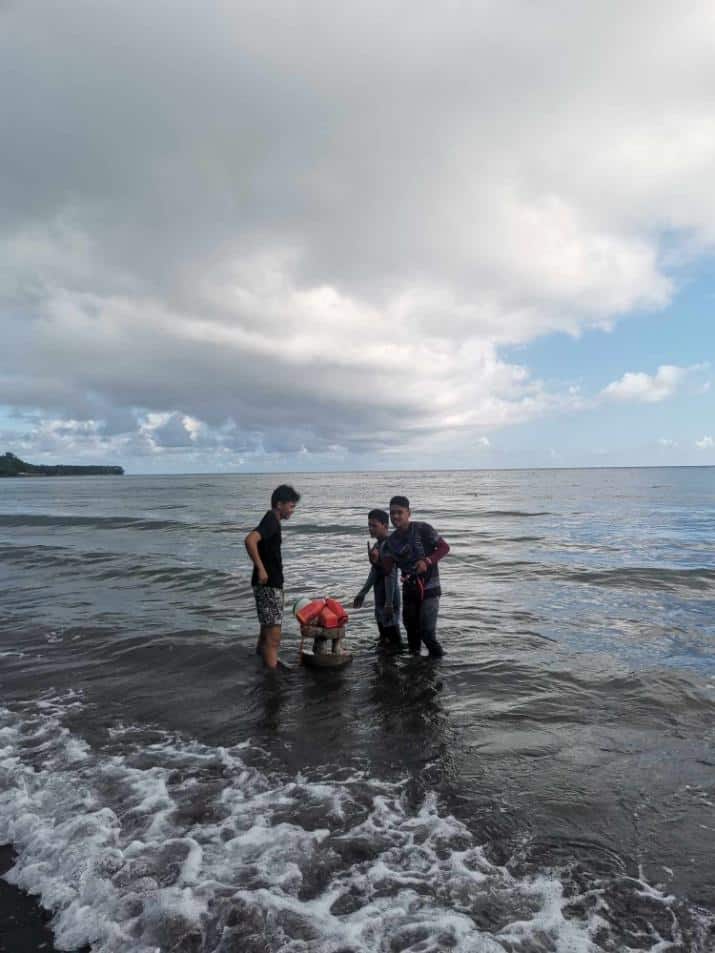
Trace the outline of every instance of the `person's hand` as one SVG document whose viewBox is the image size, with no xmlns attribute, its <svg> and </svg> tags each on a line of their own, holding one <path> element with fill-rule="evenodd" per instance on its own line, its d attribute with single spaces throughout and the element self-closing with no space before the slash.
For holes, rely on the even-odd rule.
<svg viewBox="0 0 715 953">
<path fill-rule="evenodd" d="M 258 574 L 257 577 L 259 585 L 263 586 L 267 585 L 268 581 L 268 574 L 264 567 L 258 570 Z"/>
<path fill-rule="evenodd" d="M 427 572 L 428 568 L 428 564 L 425 559 L 421 559 L 417 561 L 415 566 L 415 570 L 418 575 L 423 575 Z"/>
<path fill-rule="evenodd" d="M 364 595 L 358 594 L 353 601 L 353 608 L 358 609 L 362 607 L 364 600 Z"/>
</svg>

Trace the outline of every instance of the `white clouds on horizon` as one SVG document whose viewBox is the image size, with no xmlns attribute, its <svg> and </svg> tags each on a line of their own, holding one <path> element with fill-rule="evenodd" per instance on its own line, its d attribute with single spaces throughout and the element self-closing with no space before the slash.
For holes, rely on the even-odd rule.
<svg viewBox="0 0 715 953">
<path fill-rule="evenodd" d="M 696 440 L 695 443 L 696 448 L 700 450 L 710 449 L 715 447 L 715 442 L 712 436 L 708 435 L 704 435 L 700 440 Z"/>
<path fill-rule="evenodd" d="M 674 365 L 660 365 L 653 376 L 643 372 L 626 372 L 619 380 L 609 383 L 601 392 L 601 397 L 611 400 L 622 401 L 633 401 L 647 403 L 656 403 L 673 397 L 687 378 L 708 367 L 708 364 L 699 364 L 686 367 L 681 367 Z"/>
<path fill-rule="evenodd" d="M 1 180 L 0 272 L 0 403 L 97 424 L 85 432 L 45 422 L 36 446 L 64 439 L 141 454 L 227 448 L 233 453 L 351 452 L 464 439 L 486 446 L 484 433 L 587 403 L 576 393 L 559 394 L 503 355 L 503 348 L 551 333 L 610 327 L 634 309 L 663 307 L 675 291 L 663 254 L 697 255 L 715 243 L 715 210 L 701 200 L 715 169 L 711 11 L 668 3 L 540 8 L 522 2 L 439 11 L 404 5 L 271 5 L 123 4 L 103 8 L 83 2 L 3 7 L 0 53 L 16 85 L 0 90 L 0 111 L 6 131 Z M 665 364 L 652 376 L 631 371 L 602 391 L 609 398 L 659 401 L 676 391 L 687 369 Z"/>
</svg>

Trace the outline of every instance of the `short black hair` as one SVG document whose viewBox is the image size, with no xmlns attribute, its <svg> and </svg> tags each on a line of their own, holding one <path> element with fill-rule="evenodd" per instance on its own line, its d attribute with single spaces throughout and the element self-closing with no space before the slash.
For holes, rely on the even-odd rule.
<svg viewBox="0 0 715 953">
<path fill-rule="evenodd" d="M 400 495 L 396 495 L 391 498 L 389 503 L 390 507 L 395 506 L 407 509 L 410 509 L 410 504 L 409 499 L 405 496 Z"/>
<path fill-rule="evenodd" d="M 298 503 L 300 499 L 300 495 L 292 486 L 285 484 L 280 484 L 273 492 L 271 498 L 271 507 L 275 508 L 278 503 L 285 503 L 289 502 Z"/>
<path fill-rule="evenodd" d="M 377 521 L 384 525 L 389 525 L 389 517 L 388 513 L 383 510 L 379 509 L 372 509 L 368 514 L 368 519 Z"/>
</svg>

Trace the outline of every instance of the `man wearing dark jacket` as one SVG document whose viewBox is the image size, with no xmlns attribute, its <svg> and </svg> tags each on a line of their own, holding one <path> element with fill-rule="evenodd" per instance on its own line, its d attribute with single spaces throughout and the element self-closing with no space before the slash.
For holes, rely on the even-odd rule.
<svg viewBox="0 0 715 953">
<path fill-rule="evenodd" d="M 391 522 L 395 528 L 383 545 L 382 564 L 385 572 L 390 572 L 395 564 L 401 569 L 403 588 L 403 620 L 407 634 L 410 653 L 420 654 L 421 641 L 425 644 L 431 657 L 438 658 L 443 655 L 443 649 L 436 637 L 437 621 L 441 592 L 438 563 L 449 551 L 449 545 L 429 523 L 412 521 L 409 500 L 403 496 L 394 496 L 390 501 L 389 509 Z"/>
</svg>

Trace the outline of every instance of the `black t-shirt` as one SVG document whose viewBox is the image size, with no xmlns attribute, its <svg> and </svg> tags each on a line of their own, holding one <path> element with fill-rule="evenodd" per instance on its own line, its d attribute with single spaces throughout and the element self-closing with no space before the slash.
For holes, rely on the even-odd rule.
<svg viewBox="0 0 715 953">
<path fill-rule="evenodd" d="M 282 588 L 284 583 L 281 550 L 281 541 L 282 537 L 280 521 L 273 511 L 269 509 L 255 529 L 262 537 L 258 545 L 258 552 L 268 575 L 267 585 L 274 588 Z M 254 565 L 252 577 L 252 586 L 258 585 L 258 571 Z"/>
</svg>

